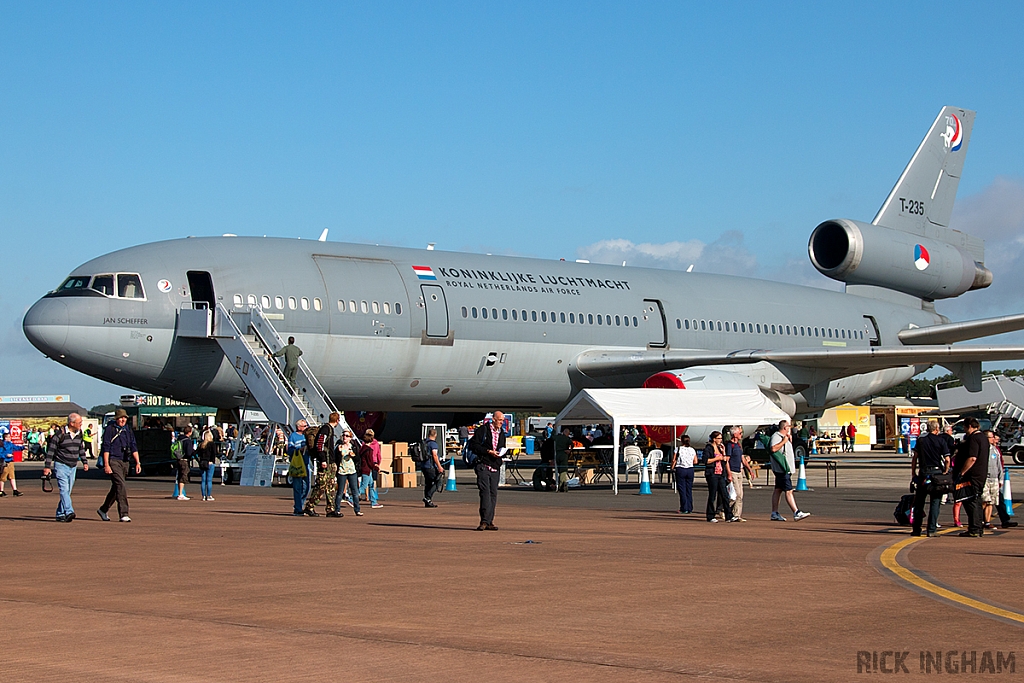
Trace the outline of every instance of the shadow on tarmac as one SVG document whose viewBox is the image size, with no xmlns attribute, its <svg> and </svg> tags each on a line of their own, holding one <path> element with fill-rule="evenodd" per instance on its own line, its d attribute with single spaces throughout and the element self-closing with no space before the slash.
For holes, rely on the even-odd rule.
<svg viewBox="0 0 1024 683">
<path fill-rule="evenodd" d="M 475 528 L 460 526 L 449 526 L 437 525 L 415 524 L 392 523 L 376 522 L 368 522 L 366 526 L 376 526 L 402 528 L 431 529 L 462 531 L 475 531 Z"/>
</svg>

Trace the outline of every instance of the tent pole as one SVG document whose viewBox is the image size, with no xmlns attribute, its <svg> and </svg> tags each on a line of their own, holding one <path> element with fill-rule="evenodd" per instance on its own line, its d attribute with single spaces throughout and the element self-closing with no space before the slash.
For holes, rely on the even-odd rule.
<svg viewBox="0 0 1024 683">
<path fill-rule="evenodd" d="M 613 495 L 618 495 L 619 462 L 618 457 L 620 433 L 618 422 L 613 418 L 612 424 L 613 428 L 613 451 L 612 456 L 614 465 L 613 466 Z"/>
</svg>

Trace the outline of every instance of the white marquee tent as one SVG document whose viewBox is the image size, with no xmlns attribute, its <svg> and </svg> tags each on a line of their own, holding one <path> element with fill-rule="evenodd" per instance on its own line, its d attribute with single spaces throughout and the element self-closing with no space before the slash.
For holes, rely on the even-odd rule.
<svg viewBox="0 0 1024 683">
<path fill-rule="evenodd" d="M 740 390 L 704 390 L 654 389 L 637 388 L 633 389 L 585 389 L 575 396 L 555 419 L 559 429 L 563 425 L 611 424 L 613 428 L 613 492 L 618 493 L 620 426 L 625 425 L 675 426 L 682 425 L 715 425 L 732 424 L 761 425 L 788 419 L 788 415 L 756 389 Z"/>
</svg>

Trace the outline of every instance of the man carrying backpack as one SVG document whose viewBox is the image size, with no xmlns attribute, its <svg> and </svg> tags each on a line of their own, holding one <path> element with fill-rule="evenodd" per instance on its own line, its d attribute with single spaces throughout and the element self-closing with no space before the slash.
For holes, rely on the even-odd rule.
<svg viewBox="0 0 1024 683">
<path fill-rule="evenodd" d="M 172 446 L 172 453 L 176 459 L 177 470 L 176 475 L 176 499 L 180 501 L 189 500 L 185 493 L 185 486 L 189 479 L 192 459 L 194 455 L 193 429 L 191 425 L 187 425 L 183 431 L 183 435 Z"/>
<path fill-rule="evenodd" d="M 423 501 L 426 508 L 436 508 L 437 504 L 432 501 L 433 495 L 440 490 L 440 482 L 443 475 L 438 453 L 439 447 L 436 440 L 437 436 L 437 430 L 432 428 L 428 431 L 427 438 L 423 447 L 425 451 L 422 456 L 421 470 L 424 478 L 424 494 Z"/>
<path fill-rule="evenodd" d="M 327 513 L 337 512 L 334 508 L 334 504 L 337 487 L 337 467 L 329 462 L 335 443 L 334 429 L 340 423 L 340 414 L 336 412 L 331 412 L 328 423 L 321 426 L 317 431 L 314 448 L 311 458 L 317 462 L 317 478 L 308 497 L 304 507 L 304 514 L 312 517 L 319 515 L 314 508 L 326 496 Z"/>
</svg>

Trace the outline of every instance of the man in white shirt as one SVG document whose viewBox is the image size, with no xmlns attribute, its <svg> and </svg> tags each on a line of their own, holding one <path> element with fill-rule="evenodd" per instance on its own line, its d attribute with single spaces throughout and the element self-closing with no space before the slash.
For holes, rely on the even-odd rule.
<svg viewBox="0 0 1024 683">
<path fill-rule="evenodd" d="M 771 521 L 788 521 L 778 511 L 779 503 L 784 493 L 787 503 L 794 514 L 794 520 L 798 521 L 811 515 L 809 512 L 800 511 L 795 501 L 791 476 L 795 468 L 795 459 L 792 445 L 791 428 L 789 421 L 784 420 L 780 422 L 778 431 L 771 437 L 769 458 L 771 467 L 775 477 L 775 484 L 772 496 L 772 506 Z"/>
</svg>

